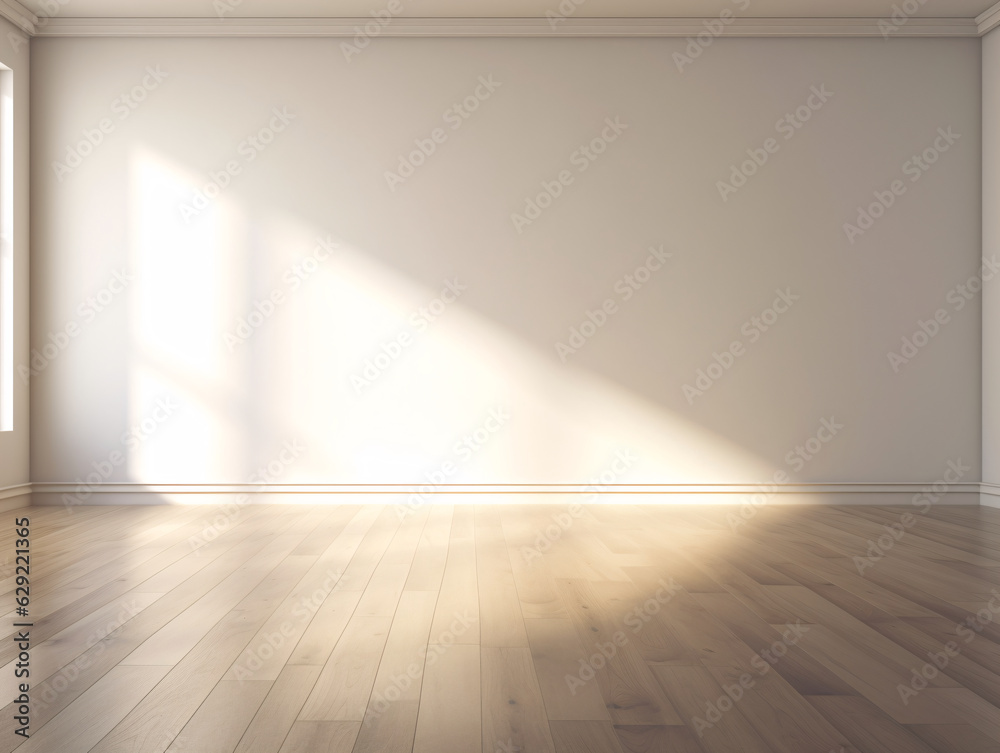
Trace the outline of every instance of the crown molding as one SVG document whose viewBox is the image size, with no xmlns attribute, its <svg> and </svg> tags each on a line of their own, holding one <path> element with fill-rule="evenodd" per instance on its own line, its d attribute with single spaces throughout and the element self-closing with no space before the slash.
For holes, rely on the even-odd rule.
<svg viewBox="0 0 1000 753">
<path fill-rule="evenodd" d="M 285 19 L 281 18 L 91 18 L 55 17 L 36 27 L 37 37 L 354 37 L 370 18 Z M 554 29 L 547 18 L 397 18 L 379 29 L 378 37 L 689 37 L 706 31 L 705 24 L 719 19 L 665 18 L 567 18 Z M 719 35 L 729 37 L 884 37 L 877 18 L 735 18 Z M 893 33 L 892 37 L 977 37 L 981 33 L 975 19 L 913 18 Z M 17 0 L 0 0 L 1 4 Z"/>
<path fill-rule="evenodd" d="M 1000 1 L 980 15 L 975 19 L 977 25 L 979 35 L 984 35 L 1000 25 Z"/>
<path fill-rule="evenodd" d="M 9 21 L 15 25 L 27 34 L 33 36 L 37 34 L 40 19 L 30 11 L 17 0 L 0 0 L 0 16 Z"/>
</svg>

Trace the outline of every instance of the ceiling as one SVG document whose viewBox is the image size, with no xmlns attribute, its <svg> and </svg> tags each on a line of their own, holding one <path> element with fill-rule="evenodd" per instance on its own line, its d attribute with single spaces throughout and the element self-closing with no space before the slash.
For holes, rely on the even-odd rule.
<svg viewBox="0 0 1000 753">
<path fill-rule="evenodd" d="M 544 18 L 547 11 L 555 11 L 562 1 L 565 7 L 574 7 L 576 18 L 704 18 L 716 16 L 726 8 L 743 18 L 885 18 L 892 14 L 894 5 L 902 4 L 902 0 L 574 0 L 506 0 L 394 0 L 403 7 L 398 16 L 420 18 Z M 233 11 L 221 15 L 233 18 L 333 18 L 366 17 L 369 13 L 387 8 L 393 0 L 69 0 L 60 0 L 59 18 L 219 18 L 217 4 L 226 3 Z M 913 15 L 925 18 L 975 18 L 996 4 L 998 0 L 912 0 L 924 5 Z M 53 0 L 20 0 L 21 4 L 40 17 L 48 16 L 44 6 L 52 6 Z M 747 11 L 739 10 L 749 2 Z"/>
</svg>

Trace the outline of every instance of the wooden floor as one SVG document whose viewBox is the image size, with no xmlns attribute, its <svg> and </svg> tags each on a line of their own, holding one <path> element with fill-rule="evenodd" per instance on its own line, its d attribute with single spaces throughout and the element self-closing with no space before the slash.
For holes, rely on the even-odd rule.
<svg viewBox="0 0 1000 753">
<path fill-rule="evenodd" d="M 903 508 L 764 507 L 744 521 L 738 509 L 714 507 L 590 506 L 570 512 L 567 506 L 425 506 L 402 518 L 394 506 L 147 507 L 35 508 L 1 513 L 6 608 L 13 609 L 14 518 L 31 516 L 31 738 L 14 735 L 14 703 L 0 715 L 0 751 L 319 753 L 418 751 L 422 753 L 642 753 L 983 753 L 1000 751 L 1000 510 L 967 507 Z M 15 613 L 6 613 L 0 680 L 7 699 L 15 698 Z"/>
</svg>

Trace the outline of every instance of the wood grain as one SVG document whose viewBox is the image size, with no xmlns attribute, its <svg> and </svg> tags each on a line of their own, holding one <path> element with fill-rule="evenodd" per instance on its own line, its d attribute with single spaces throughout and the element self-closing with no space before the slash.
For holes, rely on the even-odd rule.
<svg viewBox="0 0 1000 753">
<path fill-rule="evenodd" d="M 564 753 L 990 753 L 1000 749 L 1000 510 L 938 506 L 920 515 L 882 559 L 857 567 L 874 541 L 913 507 L 764 507 L 734 529 L 726 507 L 595 506 L 535 505 L 522 498 L 512 505 L 424 505 L 405 516 L 384 505 L 258 506 L 244 509 L 207 537 L 219 508 L 32 508 L 32 737 L 16 736 L 12 702 L 0 713 L 0 753 L 60 750 L 100 753 Z M 0 687 L 13 699 L 16 655 L 11 612 L 0 648 Z M 0 512 L 0 543 L 10 552 L 18 509 Z M 0 591 L 12 597 L 14 579 L 0 571 Z"/>
</svg>

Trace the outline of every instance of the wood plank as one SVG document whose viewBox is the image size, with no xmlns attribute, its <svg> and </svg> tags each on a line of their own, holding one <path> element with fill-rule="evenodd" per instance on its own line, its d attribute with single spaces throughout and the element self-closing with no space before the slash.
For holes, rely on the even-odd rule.
<svg viewBox="0 0 1000 753">
<path fill-rule="evenodd" d="M 135 740 L 158 740 L 167 734 L 177 735 L 207 697 L 251 637 L 273 612 L 275 606 L 301 576 L 311 558 L 288 557 L 239 604 L 222 619 L 111 732 L 93 749 L 93 753 L 110 753 L 133 745 Z M 158 744 L 146 749 L 151 753 L 159 753 L 167 748 Z"/>
<path fill-rule="evenodd" d="M 930 703 L 926 691 L 911 698 L 904 698 L 897 689 L 901 686 L 908 687 L 911 681 L 911 670 L 888 660 L 878 660 L 864 647 L 822 625 L 813 625 L 807 639 L 800 643 L 806 651 L 853 687 L 863 696 L 894 720 L 901 724 L 925 723 L 942 724 L 961 723 L 961 719 L 945 706 Z M 914 657 L 913 666 L 918 670 L 923 663 Z M 934 681 L 947 681 L 946 677 L 939 675 Z"/>
<path fill-rule="evenodd" d="M 582 682 L 595 682 L 615 724 L 682 724 L 681 719 L 658 685 L 639 651 L 630 641 L 631 631 L 625 632 L 625 625 L 617 620 L 613 611 L 607 608 L 591 585 L 583 581 L 557 582 L 557 587 L 586 652 L 584 664 L 576 674 Z"/>
<path fill-rule="evenodd" d="M 17 748 L 28 753 L 58 750 L 89 750 L 108 734 L 163 677 L 170 668 L 164 667 L 129 667 L 121 666 L 113 669 L 86 691 L 55 718 L 37 730 L 30 732 L 31 737 Z M 171 741 L 165 738 L 162 742 L 163 750 Z"/>
<path fill-rule="evenodd" d="M 489 511 L 477 506 L 476 511 L 476 546 L 479 611 L 480 641 L 484 647 L 528 647 L 527 639 L 519 600 L 508 553 L 498 514 L 495 510 Z"/>
<path fill-rule="evenodd" d="M 418 591 L 432 591 L 437 592 L 440 588 L 447 560 L 454 508 L 452 505 L 433 505 L 421 535 L 405 585 L 405 590 Z"/>
<path fill-rule="evenodd" d="M 351 618 L 362 595 L 361 591 L 335 591 L 324 602 L 306 628 L 287 660 L 288 665 L 306 664 L 317 665 L 325 665 Z"/>
<path fill-rule="evenodd" d="M 431 631 L 432 635 L 443 635 L 458 615 L 473 623 L 472 627 L 456 637 L 457 644 L 480 645 L 479 598 L 474 511 L 473 506 L 459 506 L 454 509 L 446 563 Z"/>
<path fill-rule="evenodd" d="M 359 722 L 337 721 L 296 721 L 293 726 L 278 753 L 351 753 L 360 727 Z"/>
<path fill-rule="evenodd" d="M 588 653 L 578 639 L 574 626 L 569 619 L 537 619 L 526 621 L 531 656 L 549 720 L 586 720 L 609 721 L 610 717 L 596 683 L 580 681 L 578 675 Z"/>
<path fill-rule="evenodd" d="M 896 723 L 868 700 L 854 696 L 814 696 L 807 699 L 818 711 L 860 750 L 866 753 L 934 753 L 933 749 L 902 726 Z"/>
<path fill-rule="evenodd" d="M 528 649 L 517 647 L 495 647 L 483 646 L 482 651 L 482 748 L 484 752 L 498 749 L 531 751 L 535 753 L 554 753 L 554 746 L 544 710 L 541 694 Z"/>
<path fill-rule="evenodd" d="M 709 667 L 709 672 L 723 688 L 737 688 L 750 677 L 739 703 L 739 708 L 760 736 L 775 753 L 827 753 L 831 750 L 841 750 L 845 753 L 859 752 L 798 693 L 775 672 L 771 671 L 771 664 L 764 664 L 765 669 L 759 669 L 757 665 L 743 668 Z"/>
<path fill-rule="evenodd" d="M 271 688 L 272 683 L 267 681 L 251 681 L 241 682 L 223 679 L 213 690 L 171 744 L 168 753 L 211 753 L 234 750 L 237 746 Z"/>
<path fill-rule="evenodd" d="M 483 748 L 481 713 L 481 659 L 479 646 L 456 644 L 443 653 L 436 662 L 427 666 L 423 680 L 418 719 L 414 738 L 413 753 L 439 753 L 443 751 L 458 753 L 492 753 L 493 748 Z"/>
<path fill-rule="evenodd" d="M 696 734 L 686 727 L 670 726 L 638 726 L 616 725 L 614 729 L 623 753 L 704 753 L 704 749 L 699 743 Z"/>
<path fill-rule="evenodd" d="M 604 721 L 552 721 L 550 727 L 556 753 L 623 753 L 617 736 L 610 722 Z"/>
<path fill-rule="evenodd" d="M 1000 747 L 1000 620 L 982 611 L 1000 585 L 1000 511 L 933 507 L 879 563 L 859 574 L 852 559 L 907 510 L 901 507 L 766 508 L 734 530 L 726 507 L 588 506 L 565 527 L 551 519 L 565 508 L 525 498 L 512 505 L 426 505 L 402 519 L 386 505 L 249 506 L 215 535 L 197 539 L 219 508 L 99 508 L 32 511 L 33 551 L 38 557 L 32 655 L 32 739 L 14 736 L 13 703 L 0 712 L 0 752 L 42 750 L 256 753 L 299 751 L 510 753 L 524 751 L 855 753 L 978 753 Z M 933 655 L 953 642 L 961 651 L 915 695 L 900 693 Z M 731 708 L 706 728 L 695 717 L 709 721 L 745 674 L 751 681 Z M 6 641 L 2 687 L 12 690 L 13 641 Z M 0 567 L 0 594 L 12 588 L 11 574 Z M 798 621 L 802 630 L 790 643 L 784 623 Z M 0 543 L 13 544 L 11 529 L 0 526 Z M 540 543 L 537 556 L 523 557 L 522 547 Z M 979 620 L 970 640 L 964 623 Z"/>
<path fill-rule="evenodd" d="M 720 711 L 717 719 L 709 716 L 709 706 L 720 709 L 726 705 L 727 696 L 707 668 L 656 665 L 651 668 L 668 697 L 679 711 L 687 726 L 698 738 L 706 753 L 772 753 L 769 747 L 742 713 L 741 708 L 731 705 L 725 710 Z"/>
<path fill-rule="evenodd" d="M 304 702 L 320 673 L 320 666 L 286 666 L 279 676 L 270 686 L 268 693 L 235 749 L 233 753 L 273 753 L 279 749 L 292 727 Z"/>
<path fill-rule="evenodd" d="M 298 718 L 305 721 L 363 721 L 365 713 L 391 623 L 391 619 L 387 617 L 353 617 L 332 652 Z"/>
<path fill-rule="evenodd" d="M 425 663 L 439 659 L 439 653 L 428 650 L 429 633 L 436 600 L 436 593 L 428 591 L 408 591 L 403 594 L 389 633 L 354 751 L 358 753 L 409 753 L 412 749 Z"/>
<path fill-rule="evenodd" d="M 695 594 L 694 599 L 759 656 L 768 651 L 772 651 L 776 643 L 782 642 L 781 630 L 764 622 L 761 618 L 730 594 Z M 798 644 L 788 646 L 787 651 L 772 668 L 802 695 L 819 695 L 832 694 L 853 695 L 857 693 L 850 685 L 811 656 Z"/>
<path fill-rule="evenodd" d="M 501 510 L 501 522 L 508 549 L 508 555 L 522 613 L 525 619 L 563 618 L 567 617 L 555 589 L 553 576 L 546 562 L 543 549 L 551 546 L 550 540 L 540 532 L 538 518 L 529 512 L 531 507 L 517 506 L 511 510 Z M 561 513 L 572 519 L 567 509 Z"/>
<path fill-rule="evenodd" d="M 990 751 L 996 748 L 996 743 L 986 735 L 970 725 L 909 725 L 907 730 L 925 742 L 938 753 L 966 753 L 980 751 Z"/>
</svg>

